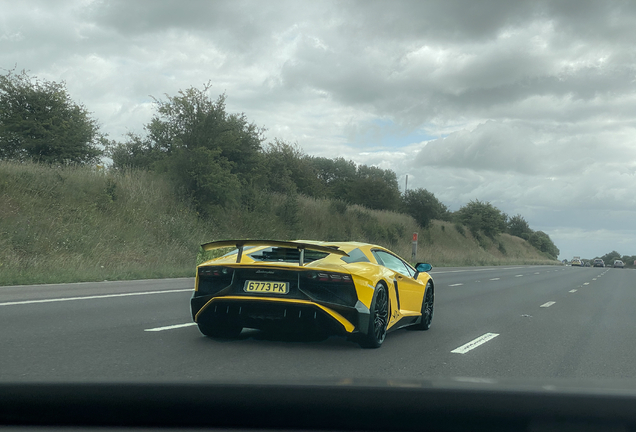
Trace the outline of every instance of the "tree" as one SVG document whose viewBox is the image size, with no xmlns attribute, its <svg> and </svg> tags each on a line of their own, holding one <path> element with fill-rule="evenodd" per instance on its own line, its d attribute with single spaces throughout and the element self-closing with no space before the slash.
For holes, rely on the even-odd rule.
<svg viewBox="0 0 636 432">
<path fill-rule="evenodd" d="M 528 223 L 521 215 L 517 214 L 508 220 L 507 225 L 507 230 L 509 234 L 528 240 L 528 239 L 533 232 Z"/>
<path fill-rule="evenodd" d="M 154 149 L 150 140 L 133 133 L 129 133 L 127 142 L 123 143 L 110 142 L 106 149 L 106 154 L 113 160 L 113 168 L 118 169 L 130 168 L 147 169 L 151 169 L 154 163 L 163 158 L 164 154 Z"/>
<path fill-rule="evenodd" d="M 303 154 L 297 145 L 293 145 L 280 140 L 276 139 L 263 151 L 262 172 L 264 174 L 260 180 L 262 185 L 271 191 L 283 193 L 293 193 L 297 192 L 307 196 L 316 197 L 324 196 L 324 187 L 318 177 L 317 173 L 312 164 L 309 157 Z"/>
<path fill-rule="evenodd" d="M 549 235 L 541 231 L 537 231 L 532 233 L 529 237 L 528 242 L 533 246 L 539 250 L 546 253 L 550 256 L 555 259 L 557 258 L 560 252 L 558 248 L 554 244 L 550 238 Z"/>
<path fill-rule="evenodd" d="M 492 238 L 496 235 L 503 232 L 506 228 L 506 224 L 507 216 L 489 202 L 483 202 L 476 200 L 460 208 L 456 215 L 460 222 L 468 227 L 474 235 L 481 232 L 487 236 Z"/>
<path fill-rule="evenodd" d="M 412 216 L 421 227 L 426 228 L 432 219 L 445 219 L 448 215 L 448 208 L 435 197 L 433 193 L 421 188 L 408 190 L 402 196 L 401 211 Z"/>
<path fill-rule="evenodd" d="M 67 91 L 64 83 L 58 83 L 30 77 L 24 70 L 19 74 L 9 71 L 4 75 L 0 75 L 0 159 L 23 160 L 31 160 L 48 163 L 75 163 L 84 164 L 96 162 L 102 153 L 98 146 L 103 143 L 104 137 L 100 134 L 97 122 L 91 118 L 85 107 L 72 101 Z"/>
<path fill-rule="evenodd" d="M 226 95 L 221 95 L 214 101 L 208 97 L 209 83 L 201 89 L 190 88 L 173 96 L 166 96 L 166 100 L 156 100 L 156 113 L 145 127 L 147 133 L 145 137 L 130 134 L 126 143 L 113 145 L 108 149 L 115 168 L 138 167 L 165 173 L 195 202 L 199 211 L 206 212 L 213 206 L 239 201 L 243 186 L 255 183 L 253 178 L 257 173 L 257 167 L 262 163 L 261 148 L 263 130 L 248 122 L 244 114 L 227 114 L 225 103 Z"/>
<path fill-rule="evenodd" d="M 165 173 L 178 187 L 183 189 L 200 211 L 206 214 L 212 205 L 224 206 L 237 201 L 240 194 L 240 182 L 236 174 L 232 174 L 230 165 L 225 158 L 219 157 L 219 150 L 214 151 L 203 147 L 191 149 L 176 149 L 169 158 L 162 159 L 155 164 L 156 171 Z"/>
<path fill-rule="evenodd" d="M 350 185 L 347 196 L 348 201 L 354 204 L 359 204 L 371 209 L 397 211 L 400 203 L 400 194 L 396 174 L 390 169 L 384 170 L 380 168 L 366 165 L 361 165 L 357 167 L 355 179 Z"/>
<path fill-rule="evenodd" d="M 231 171 L 246 180 L 245 176 L 251 174 L 259 163 L 264 130 L 249 122 L 244 114 L 227 114 L 225 103 L 226 97 L 223 93 L 214 101 L 209 98 L 208 91 L 211 86 L 208 82 L 202 89 L 189 88 L 175 96 L 166 96 L 167 100 L 155 100 L 157 112 L 146 127 L 151 150 L 169 156 L 178 149 L 189 150 L 203 147 L 215 152 L 219 151 L 218 155 L 228 161 L 231 167 Z"/>
<path fill-rule="evenodd" d="M 613 250 L 613 251 L 606 254 L 601 257 L 602 261 L 603 260 L 606 265 L 612 265 L 615 259 L 616 260 L 620 260 L 621 256 L 617 251 Z"/>
<path fill-rule="evenodd" d="M 343 157 L 332 159 L 321 157 L 310 157 L 308 161 L 313 167 L 317 176 L 324 188 L 326 197 L 347 202 L 351 202 L 350 197 L 350 189 L 356 178 L 357 168 L 355 163 L 351 160 L 347 161 Z"/>
</svg>

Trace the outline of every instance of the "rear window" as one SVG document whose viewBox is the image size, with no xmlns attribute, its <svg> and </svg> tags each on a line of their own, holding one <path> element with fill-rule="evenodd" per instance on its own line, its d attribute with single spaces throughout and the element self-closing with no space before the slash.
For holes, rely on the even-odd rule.
<svg viewBox="0 0 636 432">
<path fill-rule="evenodd" d="M 248 254 L 248 256 L 257 261 L 272 262 L 299 262 L 300 258 L 300 251 L 296 248 L 270 247 Z M 325 258 L 329 253 L 310 250 L 305 250 L 303 262 L 306 263 Z"/>
<path fill-rule="evenodd" d="M 348 253 L 349 256 L 341 256 L 343 257 L 339 258 L 347 263 L 366 262 L 370 262 L 370 261 L 364 253 L 358 248 L 356 248 L 349 252 Z"/>
</svg>

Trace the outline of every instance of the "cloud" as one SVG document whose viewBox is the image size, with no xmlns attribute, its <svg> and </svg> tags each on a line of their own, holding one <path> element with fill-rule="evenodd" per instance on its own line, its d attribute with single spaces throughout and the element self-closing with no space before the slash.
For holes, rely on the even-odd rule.
<svg viewBox="0 0 636 432">
<path fill-rule="evenodd" d="M 489 121 L 472 131 L 458 131 L 445 138 L 429 142 L 419 153 L 415 160 L 415 165 L 466 168 L 477 171 L 484 170 L 530 174 L 537 174 L 545 167 L 537 161 L 542 161 L 540 149 L 532 142 L 530 135 L 534 135 L 534 130 L 528 127 L 497 123 Z"/>
<path fill-rule="evenodd" d="M 121 139 L 127 131 L 140 132 L 153 114 L 152 96 L 157 97 L 211 81 L 213 97 L 225 91 L 229 112 L 244 112 L 250 120 L 269 129 L 266 136 L 296 142 L 309 154 L 331 157 L 341 156 L 395 170 L 402 185 L 408 173 L 410 187 L 425 187 L 454 209 L 473 199 L 488 200 L 510 214 L 519 213 L 548 232 L 572 225 L 588 231 L 611 213 L 633 215 L 636 168 L 636 54 L 634 47 L 636 8 L 635 2 L 578 0 L 517 2 L 504 0 L 464 1 L 460 0 L 418 1 L 279 1 L 241 0 L 224 2 L 149 0 L 145 1 L 99 0 L 35 1 L 3 2 L 0 20 L 0 69 L 25 69 L 42 78 L 66 82 L 72 98 L 86 105 L 112 139 Z M 621 217 L 613 221 L 623 225 L 627 219 Z"/>
</svg>

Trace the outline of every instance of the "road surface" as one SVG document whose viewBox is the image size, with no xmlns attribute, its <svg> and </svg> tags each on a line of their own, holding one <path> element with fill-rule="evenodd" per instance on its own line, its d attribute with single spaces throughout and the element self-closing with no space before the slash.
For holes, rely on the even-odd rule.
<svg viewBox="0 0 636 432">
<path fill-rule="evenodd" d="M 7 287 L 0 287 L 0 381 L 106 381 L 179 382 L 320 379 L 348 378 L 361 379 L 423 379 L 440 377 L 497 378 L 636 378 L 636 271 L 624 269 L 547 266 L 511 266 L 507 267 L 438 268 L 431 272 L 436 284 L 436 302 L 432 328 L 426 332 L 403 330 L 390 333 L 380 349 L 366 350 L 343 338 L 333 337 L 319 342 L 288 339 L 264 334 L 255 330 L 244 330 L 238 340 L 222 341 L 206 338 L 192 325 L 189 308 L 193 279 L 176 279 Z"/>
</svg>

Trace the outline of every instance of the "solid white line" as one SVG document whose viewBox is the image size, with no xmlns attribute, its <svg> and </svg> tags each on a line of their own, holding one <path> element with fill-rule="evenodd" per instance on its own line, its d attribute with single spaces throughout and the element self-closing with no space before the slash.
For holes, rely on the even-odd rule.
<svg viewBox="0 0 636 432">
<path fill-rule="evenodd" d="M 129 293 L 115 294 L 102 295 L 79 297 L 74 297 L 60 298 L 36 300 L 10 302 L 0 303 L 0 306 L 22 305 L 27 304 L 47 303 L 56 302 L 60 302 L 82 300 L 100 299 L 118 297 L 135 296 L 159 294 L 163 294 L 181 292 L 193 291 L 193 289 L 179 289 L 177 290 L 173 290 L 153 291 Z"/>
<path fill-rule="evenodd" d="M 504 270 L 519 269 L 524 267 L 520 267 L 504 268 L 496 267 L 494 268 L 478 269 L 464 270 L 442 271 L 433 271 L 430 273 L 434 275 L 436 274 L 449 273 L 470 272 L 492 271 L 495 270 Z"/>
<path fill-rule="evenodd" d="M 500 280 L 500 278 L 491 278 L 493 279 L 489 279 L 492 281 Z"/>
<path fill-rule="evenodd" d="M 143 330 L 145 331 L 150 332 L 155 332 L 180 328 L 198 325 L 195 323 L 184 323 L 186 324 L 181 324 L 168 326 L 155 328 L 147 329 Z"/>
<path fill-rule="evenodd" d="M 553 301 L 549 301 L 539 307 L 541 307 L 546 308 L 551 306 L 552 305 L 556 303 Z"/>
<path fill-rule="evenodd" d="M 577 292 L 577 289 L 573 289 L 568 292 L 573 293 Z"/>
<path fill-rule="evenodd" d="M 473 349 L 481 345 L 498 336 L 500 334 L 487 333 L 455 349 L 450 352 L 455 353 L 464 354 Z"/>
<path fill-rule="evenodd" d="M 457 284 L 452 284 L 448 286 L 450 287 L 461 286 L 464 284 L 462 283 L 455 283 Z"/>
</svg>

